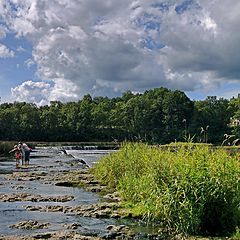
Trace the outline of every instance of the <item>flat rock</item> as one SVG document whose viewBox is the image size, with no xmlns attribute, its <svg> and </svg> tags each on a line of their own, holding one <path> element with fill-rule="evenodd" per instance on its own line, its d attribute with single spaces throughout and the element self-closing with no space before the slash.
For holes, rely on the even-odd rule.
<svg viewBox="0 0 240 240">
<path fill-rule="evenodd" d="M 62 196 L 50 196 L 34 195 L 27 193 L 13 193 L 11 194 L 0 194 L 0 202 L 13 202 L 22 201 L 41 202 L 65 202 L 70 201 L 75 197 L 66 195 Z"/>
<path fill-rule="evenodd" d="M 33 229 L 40 229 L 49 228 L 47 227 L 51 224 L 47 223 L 41 223 L 37 221 L 29 220 L 27 221 L 23 221 L 16 224 L 10 226 L 11 228 L 24 229 L 32 230 Z"/>
<path fill-rule="evenodd" d="M 104 239 L 99 237 L 93 236 L 85 236 L 70 230 L 64 230 L 66 231 L 49 232 L 33 234 L 29 236 L 11 235 L 13 236 L 0 236 L 0 240 L 34 240 L 39 239 L 44 240 L 42 239 L 57 240 L 66 240 L 70 239 L 79 240 L 99 240 Z"/>
<path fill-rule="evenodd" d="M 66 227 L 68 229 L 78 229 L 76 228 L 83 226 L 81 224 L 77 223 L 73 223 L 69 224 L 63 224 L 63 227 Z"/>
<path fill-rule="evenodd" d="M 104 218 L 120 218 L 129 217 L 129 216 L 119 211 L 120 207 L 118 203 L 108 203 L 105 202 L 101 203 L 88 205 L 72 206 L 51 205 L 41 206 L 32 206 L 30 205 L 26 206 L 26 210 L 30 211 L 51 212 L 62 212 L 66 213 L 75 214 L 85 217 Z"/>
<path fill-rule="evenodd" d="M 108 233 L 103 236 L 104 238 L 111 239 L 134 239 L 135 233 L 128 227 L 124 225 L 110 225 L 106 228 L 108 231 Z"/>
</svg>

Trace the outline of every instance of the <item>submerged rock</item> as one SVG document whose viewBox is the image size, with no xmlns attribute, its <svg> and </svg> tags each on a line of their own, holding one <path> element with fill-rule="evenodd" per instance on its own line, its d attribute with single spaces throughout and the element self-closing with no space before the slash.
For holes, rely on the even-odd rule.
<svg viewBox="0 0 240 240">
<path fill-rule="evenodd" d="M 12 174 L 5 175 L 5 179 L 7 180 L 24 181 L 33 181 L 37 180 L 44 179 L 44 175 L 45 177 L 47 173 L 46 172 L 42 172 L 36 171 L 38 172 L 15 172 Z"/>
<path fill-rule="evenodd" d="M 88 236 L 82 235 L 74 231 L 66 230 L 63 231 L 51 232 L 49 232 L 33 234 L 29 236 L 21 236 L 17 235 L 9 236 L 0 236 L 0 240 L 34 240 L 39 239 L 44 240 L 42 239 L 57 240 L 66 240 L 70 239 L 79 240 L 99 240 L 104 239 L 99 237 L 93 236 Z"/>
<path fill-rule="evenodd" d="M 75 197 L 66 195 L 62 196 L 50 196 L 34 195 L 27 193 L 14 193 L 10 194 L 0 194 L 0 202 L 13 202 L 22 201 L 41 202 L 65 202 L 70 201 Z"/>
<path fill-rule="evenodd" d="M 124 225 L 110 225 L 106 228 L 108 231 L 108 233 L 103 235 L 102 237 L 106 239 L 134 239 L 135 235 L 135 232 L 128 227 Z"/>
<path fill-rule="evenodd" d="M 81 224 L 77 223 L 73 223 L 69 224 L 63 224 L 63 227 L 66 227 L 68 229 L 78 229 L 76 228 L 83 226 Z"/>
<path fill-rule="evenodd" d="M 47 227 L 51 224 L 47 223 L 41 223 L 37 221 L 29 220 L 27 221 L 23 221 L 16 224 L 10 226 L 11 228 L 24 229 L 32 230 L 33 229 L 38 229 L 49 228 Z"/>
</svg>

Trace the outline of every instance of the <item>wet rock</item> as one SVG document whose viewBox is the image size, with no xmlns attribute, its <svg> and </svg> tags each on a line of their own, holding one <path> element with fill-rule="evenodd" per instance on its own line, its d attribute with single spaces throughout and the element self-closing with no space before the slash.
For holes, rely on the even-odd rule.
<svg viewBox="0 0 240 240">
<path fill-rule="evenodd" d="M 70 201 L 75 197 L 66 195 L 62 196 L 46 196 L 36 195 L 32 195 L 28 193 L 13 193 L 11 194 L 0 194 L 0 202 L 9 202 L 24 201 L 41 202 L 65 202 Z"/>
<path fill-rule="evenodd" d="M 26 210 L 31 211 L 49 212 L 63 212 L 65 213 L 69 211 L 72 207 L 71 207 L 56 205 L 39 206 L 33 206 L 29 205 L 25 207 Z"/>
<path fill-rule="evenodd" d="M 135 235 L 135 232 L 128 227 L 124 225 L 118 225 L 120 226 L 114 225 L 108 225 L 106 229 L 108 230 L 107 234 L 103 235 L 102 238 L 105 239 L 133 239 Z"/>
<path fill-rule="evenodd" d="M 110 218 L 114 213 L 115 215 L 119 214 L 117 210 L 119 207 L 119 205 L 114 203 L 98 203 L 100 204 L 84 205 L 70 208 L 67 212 L 77 214 L 85 217 L 104 218 Z"/>
<path fill-rule="evenodd" d="M 58 186 L 71 187 L 77 186 L 79 183 L 80 182 L 69 182 L 65 181 L 63 182 L 58 182 L 54 185 Z"/>
<path fill-rule="evenodd" d="M 122 214 L 119 214 L 121 213 L 114 211 L 116 212 L 114 212 L 110 214 L 110 218 L 118 219 L 121 218 L 127 218 L 129 217 Z"/>
<path fill-rule="evenodd" d="M 65 202 L 70 201 L 75 198 L 73 197 L 75 196 L 70 196 L 64 195 L 66 196 L 58 196 L 42 197 L 38 200 L 40 201 L 44 201 L 57 202 Z"/>
<path fill-rule="evenodd" d="M 53 234 L 51 233 L 40 233 L 33 235 L 33 239 L 52 239 Z"/>
<path fill-rule="evenodd" d="M 21 190 L 25 188 L 24 186 L 12 186 L 10 187 L 16 190 Z"/>
<path fill-rule="evenodd" d="M 63 227 L 66 227 L 68 229 L 78 229 L 76 228 L 83 226 L 81 224 L 77 223 L 74 223 L 70 224 L 64 224 Z"/>
<path fill-rule="evenodd" d="M 0 240 L 34 240 L 34 238 L 30 236 L 18 236 L 20 235 L 16 236 L 14 235 L 12 236 L 0 236 Z"/>
<path fill-rule="evenodd" d="M 16 180 L 21 181 L 35 181 L 41 179 L 41 177 L 37 176 L 35 177 L 20 177 Z"/>
<path fill-rule="evenodd" d="M 14 172 L 14 173 L 10 175 L 6 175 L 5 178 L 5 179 L 9 180 L 22 181 L 32 181 L 39 180 L 45 176 L 46 174 L 46 172 Z"/>
<path fill-rule="evenodd" d="M 96 192 L 100 192 L 104 190 L 105 188 L 106 190 L 106 186 L 96 185 L 98 186 L 88 186 L 85 188 L 87 191 Z"/>
<path fill-rule="evenodd" d="M 103 196 L 104 199 L 116 202 L 120 202 L 121 200 L 121 199 L 118 192 L 113 192 L 115 193 L 110 193 Z"/>
<path fill-rule="evenodd" d="M 21 185 L 15 185 L 17 186 L 12 186 L 10 187 L 16 190 L 30 189 L 31 188 Z M 34 187 L 34 189 L 35 189 L 35 188 Z"/>
<path fill-rule="evenodd" d="M 75 232 L 76 231 L 69 231 L 68 230 L 64 231 L 53 232 L 45 233 L 41 233 L 33 235 L 33 239 L 43 239 L 60 240 L 65 240 L 69 239 L 80 240 L 101 240 L 101 238 L 93 236 L 85 236 Z"/>
<path fill-rule="evenodd" d="M 129 217 L 129 215 L 123 214 L 125 213 L 119 211 L 120 207 L 117 203 L 101 203 L 97 204 L 87 205 L 73 206 L 61 206 L 57 205 L 37 206 L 32 206 L 30 205 L 26 206 L 26 210 L 30 211 L 51 212 L 59 212 L 75 214 L 85 217 L 104 218 L 120 218 Z"/>
<path fill-rule="evenodd" d="M 26 206 L 25 209 L 29 211 L 41 211 L 42 210 L 42 206 Z"/>
<path fill-rule="evenodd" d="M 47 212 L 63 212 L 64 207 L 62 206 L 47 206 Z"/>
<path fill-rule="evenodd" d="M 27 230 L 34 229 L 40 229 L 49 228 L 47 227 L 51 224 L 47 223 L 41 223 L 37 221 L 30 220 L 26 221 L 20 222 L 16 224 L 10 226 L 11 228 L 24 229 L 29 229 Z"/>
</svg>

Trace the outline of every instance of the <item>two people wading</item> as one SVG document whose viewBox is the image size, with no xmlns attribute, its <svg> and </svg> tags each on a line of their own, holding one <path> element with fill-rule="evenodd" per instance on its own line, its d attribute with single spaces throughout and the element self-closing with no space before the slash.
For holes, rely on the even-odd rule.
<svg viewBox="0 0 240 240">
<path fill-rule="evenodd" d="M 15 154 L 16 164 L 16 168 L 18 168 L 20 164 L 20 160 L 22 160 L 22 165 L 29 165 L 30 155 L 30 153 L 32 149 L 25 143 L 19 142 L 17 146 L 16 144 L 13 149 L 10 151 L 9 152 L 9 153 L 14 152 Z"/>
</svg>

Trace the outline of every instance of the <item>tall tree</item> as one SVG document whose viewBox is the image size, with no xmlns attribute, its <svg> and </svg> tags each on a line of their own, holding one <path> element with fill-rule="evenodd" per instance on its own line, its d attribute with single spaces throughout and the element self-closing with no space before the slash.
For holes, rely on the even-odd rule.
<svg viewBox="0 0 240 240">
<path fill-rule="evenodd" d="M 165 128 L 165 134 L 167 141 L 173 141 L 176 139 L 183 139 L 186 125 L 185 124 L 190 122 L 192 118 L 194 109 L 194 105 L 192 101 L 182 92 L 177 90 L 178 91 L 169 91 L 165 96 L 163 100 L 163 109 Z M 186 121 L 185 123 L 182 121 Z"/>
<path fill-rule="evenodd" d="M 231 110 L 229 107 L 229 100 L 221 98 L 219 99 L 213 96 L 214 97 L 208 97 L 203 101 L 195 101 L 195 112 L 193 121 L 191 126 L 193 132 L 195 132 L 198 137 L 198 140 L 204 141 L 208 141 L 214 143 L 221 143 L 224 138 L 224 134 L 230 134 L 229 124 L 231 115 Z M 207 134 L 207 139 L 203 136 Z"/>
</svg>

